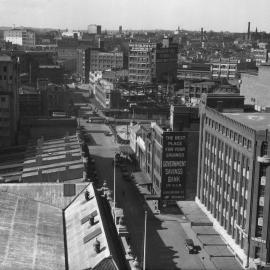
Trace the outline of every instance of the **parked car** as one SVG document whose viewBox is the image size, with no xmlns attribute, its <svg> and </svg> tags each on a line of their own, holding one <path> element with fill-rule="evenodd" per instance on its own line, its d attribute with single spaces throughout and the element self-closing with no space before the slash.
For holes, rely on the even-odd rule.
<svg viewBox="0 0 270 270">
<path fill-rule="evenodd" d="M 193 240 L 191 239 L 186 239 L 185 242 L 185 246 L 186 248 L 189 252 L 189 254 L 192 254 L 196 252 L 196 251 Z"/>
<path fill-rule="evenodd" d="M 106 136 L 112 136 L 113 135 L 112 132 L 108 131 L 105 131 L 104 134 Z"/>
</svg>

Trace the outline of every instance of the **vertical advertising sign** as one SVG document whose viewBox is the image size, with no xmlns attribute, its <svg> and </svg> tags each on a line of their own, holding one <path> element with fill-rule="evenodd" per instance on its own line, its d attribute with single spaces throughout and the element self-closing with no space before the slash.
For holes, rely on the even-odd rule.
<svg viewBox="0 0 270 270">
<path fill-rule="evenodd" d="M 187 133 L 183 132 L 163 132 L 163 148 L 162 171 L 162 184 L 161 197 L 162 201 L 167 203 L 174 202 L 178 200 L 182 200 L 185 198 L 184 189 L 185 174 L 187 159 L 187 142 L 186 144 L 187 137 Z"/>
</svg>

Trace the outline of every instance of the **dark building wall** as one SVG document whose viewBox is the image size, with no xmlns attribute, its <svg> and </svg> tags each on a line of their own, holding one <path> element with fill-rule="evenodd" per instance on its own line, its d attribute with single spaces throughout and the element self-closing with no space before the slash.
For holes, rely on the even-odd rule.
<svg viewBox="0 0 270 270">
<path fill-rule="evenodd" d="M 89 79 L 90 63 L 90 48 L 81 48 L 77 50 L 77 59 L 76 57 L 77 72 L 80 76 L 82 82 L 85 83 L 89 83 Z"/>
<path fill-rule="evenodd" d="M 198 158 L 199 138 L 199 132 L 198 130 L 193 132 L 188 132 L 187 143 L 187 165 L 186 170 L 185 191 L 185 200 L 194 200 L 196 196 L 197 176 L 198 161 L 197 156 Z"/>
<path fill-rule="evenodd" d="M 177 61 L 178 45 L 176 44 L 171 43 L 170 39 L 168 42 L 168 46 L 157 46 L 156 53 L 156 76 L 157 82 L 173 82 L 176 80 L 177 70 Z"/>
<path fill-rule="evenodd" d="M 62 67 L 58 66 L 39 66 L 38 71 L 37 78 L 42 79 L 48 79 L 50 83 L 60 84 L 64 82 L 64 73 Z"/>
<path fill-rule="evenodd" d="M 36 117 L 41 115 L 41 98 L 40 93 L 38 93 L 34 94 L 34 93 L 27 94 L 22 93 L 24 94 L 20 94 L 19 98 L 20 106 L 20 117 L 31 116 Z"/>
<path fill-rule="evenodd" d="M 18 85 L 18 80 L 17 76 L 19 67 L 18 63 L 16 63 L 16 58 L 12 58 L 6 55 L 0 55 L 0 146 L 10 146 L 16 143 L 17 132 L 17 128 L 19 117 L 19 108 Z"/>
</svg>

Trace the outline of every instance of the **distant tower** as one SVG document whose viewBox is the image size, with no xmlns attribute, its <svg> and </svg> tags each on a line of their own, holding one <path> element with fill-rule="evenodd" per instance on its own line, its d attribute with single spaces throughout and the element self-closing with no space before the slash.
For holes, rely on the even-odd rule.
<svg viewBox="0 0 270 270">
<path fill-rule="evenodd" d="M 248 27 L 247 40 L 250 40 L 250 22 L 248 22 Z"/>
<path fill-rule="evenodd" d="M 201 41 L 202 43 L 204 39 L 204 35 L 203 28 L 201 28 Z"/>
<path fill-rule="evenodd" d="M 255 35 L 255 40 L 259 39 L 258 38 L 258 30 L 256 26 Z"/>
<path fill-rule="evenodd" d="M 120 24 L 119 29 L 119 34 L 122 34 L 122 26 Z"/>
</svg>

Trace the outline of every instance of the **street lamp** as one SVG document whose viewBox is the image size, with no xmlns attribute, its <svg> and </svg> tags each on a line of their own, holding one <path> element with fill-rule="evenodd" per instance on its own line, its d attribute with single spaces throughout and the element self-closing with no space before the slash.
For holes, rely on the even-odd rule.
<svg viewBox="0 0 270 270">
<path fill-rule="evenodd" d="M 147 211 L 145 211 L 145 224 L 144 239 L 144 249 L 143 264 L 143 270 L 147 269 L 146 268 L 146 240 L 147 224 Z"/>
<path fill-rule="evenodd" d="M 113 161 L 114 165 L 114 221 L 116 224 L 116 208 L 115 210 L 116 204 L 116 164 L 115 166 L 116 161 L 115 159 L 116 153 L 114 156 L 114 163 Z"/>
</svg>

